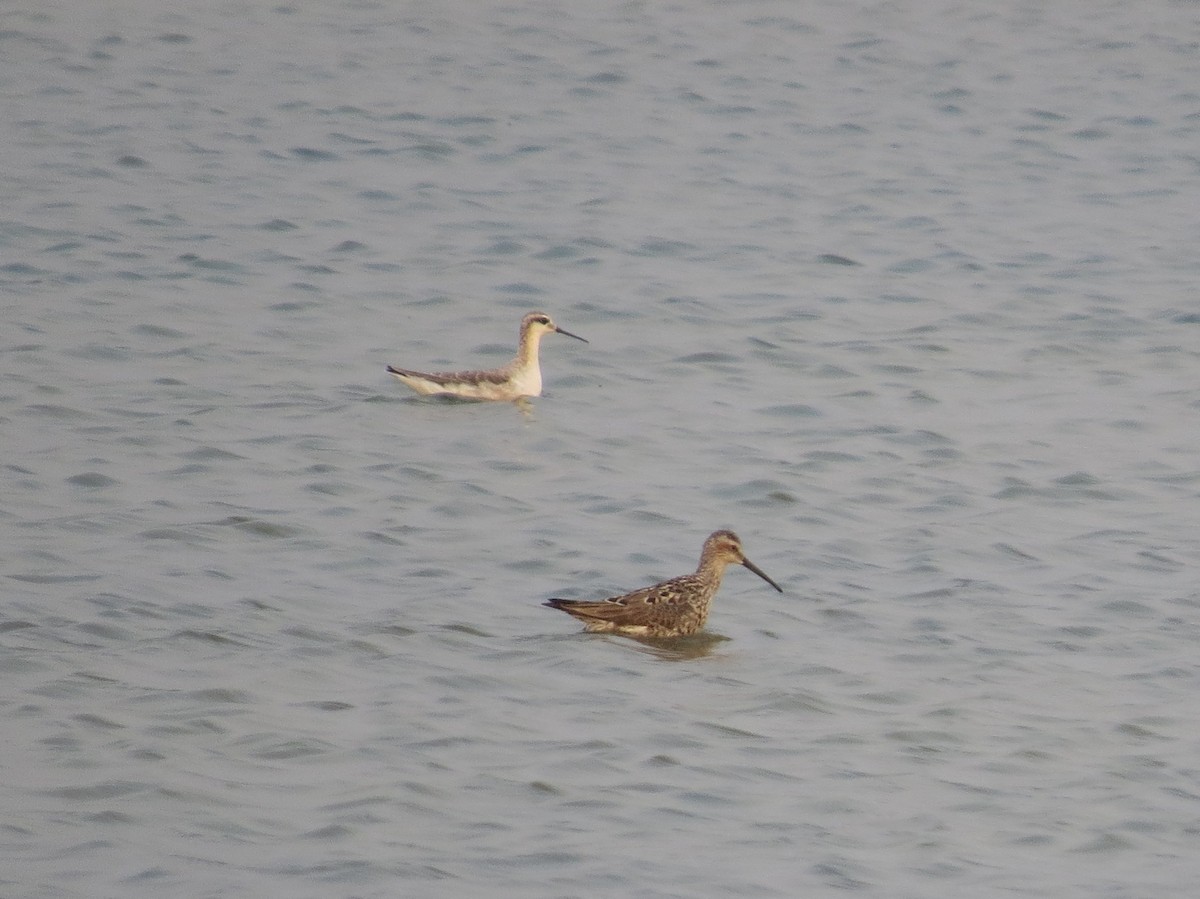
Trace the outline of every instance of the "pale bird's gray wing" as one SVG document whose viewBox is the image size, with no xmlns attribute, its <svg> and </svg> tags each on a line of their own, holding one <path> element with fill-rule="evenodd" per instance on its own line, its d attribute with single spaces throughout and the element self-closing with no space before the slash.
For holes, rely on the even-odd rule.
<svg viewBox="0 0 1200 899">
<path fill-rule="evenodd" d="M 502 383 L 508 379 L 508 373 L 502 370 L 473 370 L 453 372 L 439 372 L 431 373 L 404 369 L 389 365 L 387 369 L 390 373 L 419 378 L 443 386 L 451 385 L 464 382 L 483 383 Z"/>
</svg>

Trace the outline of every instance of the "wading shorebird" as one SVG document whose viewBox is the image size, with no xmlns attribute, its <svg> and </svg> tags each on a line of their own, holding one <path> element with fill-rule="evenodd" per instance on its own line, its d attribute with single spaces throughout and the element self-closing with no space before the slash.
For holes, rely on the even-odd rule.
<svg viewBox="0 0 1200 899">
<path fill-rule="evenodd" d="M 551 598 L 544 605 L 561 610 L 584 622 L 587 631 L 653 638 L 676 637 L 694 634 L 704 626 L 712 601 L 720 586 L 725 569 L 729 564 L 740 564 L 755 573 L 781 593 L 783 589 L 745 556 L 740 540 L 731 530 L 718 530 L 705 540 L 698 568 L 694 574 L 683 575 L 631 593 L 598 601 L 587 601 Z"/>
<path fill-rule="evenodd" d="M 416 392 L 425 395 L 450 395 L 468 399 L 489 400 L 517 400 L 524 397 L 535 397 L 541 395 L 542 381 L 538 354 L 540 341 L 545 334 L 555 332 L 588 343 L 586 339 L 561 329 L 544 313 L 535 311 L 525 315 L 521 322 L 519 346 L 515 358 L 505 367 L 490 370 L 429 373 L 387 366 L 387 371 Z"/>
</svg>

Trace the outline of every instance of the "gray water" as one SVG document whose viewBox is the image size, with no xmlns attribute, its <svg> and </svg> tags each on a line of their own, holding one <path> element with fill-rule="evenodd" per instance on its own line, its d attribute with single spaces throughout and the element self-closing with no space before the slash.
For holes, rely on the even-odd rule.
<svg viewBox="0 0 1200 899">
<path fill-rule="evenodd" d="M 48 1 L 0 8 L 2 377 L 0 886 L 3 897 L 748 897 L 1191 897 L 1200 871 L 1198 393 L 1200 322 L 1200 11 L 1194 3 L 465 3 L 188 4 Z M 702 638 L 662 647 L 593 634 L 539 603 L 549 596 L 604 597 L 693 569 L 706 534 L 730 526 L 785 593 L 732 568 Z M 538 307 L 591 344 L 548 336 L 542 354 L 546 391 L 530 408 L 421 399 L 385 375 L 386 363 L 429 369 L 500 364 L 513 352 L 520 315 Z"/>
</svg>

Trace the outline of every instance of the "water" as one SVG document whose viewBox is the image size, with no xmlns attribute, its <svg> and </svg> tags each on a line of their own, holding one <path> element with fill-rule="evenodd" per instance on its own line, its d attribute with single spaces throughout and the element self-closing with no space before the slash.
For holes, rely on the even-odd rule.
<svg viewBox="0 0 1200 899">
<path fill-rule="evenodd" d="M 790 4 L 211 4 L 174 12 L 136 0 L 85 5 L 54 1 L 0 11 L 3 335 L 3 683 L 1 894 L 21 897 L 166 896 L 947 896 L 1168 897 L 1194 892 L 1200 788 L 1197 748 L 1197 239 L 1200 17 L 1184 3 L 1011 6 Z M 730 526 L 786 594 L 731 569 L 703 638 L 670 649 L 580 633 L 575 621 L 538 605 L 547 596 L 602 597 L 692 569 L 707 533 Z M 522 314 L 536 307 L 592 343 L 547 338 L 542 351 L 547 390 L 531 410 L 421 400 L 384 375 L 385 363 L 437 368 L 506 361 Z"/>
</svg>

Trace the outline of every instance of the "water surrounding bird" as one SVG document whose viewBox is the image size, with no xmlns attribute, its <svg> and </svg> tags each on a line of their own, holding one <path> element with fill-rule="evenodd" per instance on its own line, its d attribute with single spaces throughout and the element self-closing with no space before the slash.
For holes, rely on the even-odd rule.
<svg viewBox="0 0 1200 899">
<path fill-rule="evenodd" d="M 721 584 L 726 566 L 740 563 L 782 593 L 782 588 L 746 557 L 740 539 L 731 530 L 717 530 L 705 540 L 697 572 L 677 577 L 624 595 L 597 601 L 588 601 L 551 598 L 544 605 L 566 612 L 583 622 L 587 631 L 653 638 L 676 637 L 693 634 L 705 626 L 711 604 Z"/>
<path fill-rule="evenodd" d="M 535 311 L 525 315 L 521 323 L 518 350 L 513 360 L 505 366 L 497 369 L 430 373 L 387 366 L 387 371 L 416 392 L 425 395 L 449 395 L 467 399 L 504 401 L 539 396 L 543 387 L 539 360 L 539 344 L 545 334 L 555 332 L 588 343 L 586 339 L 558 327 L 546 313 Z"/>
</svg>

